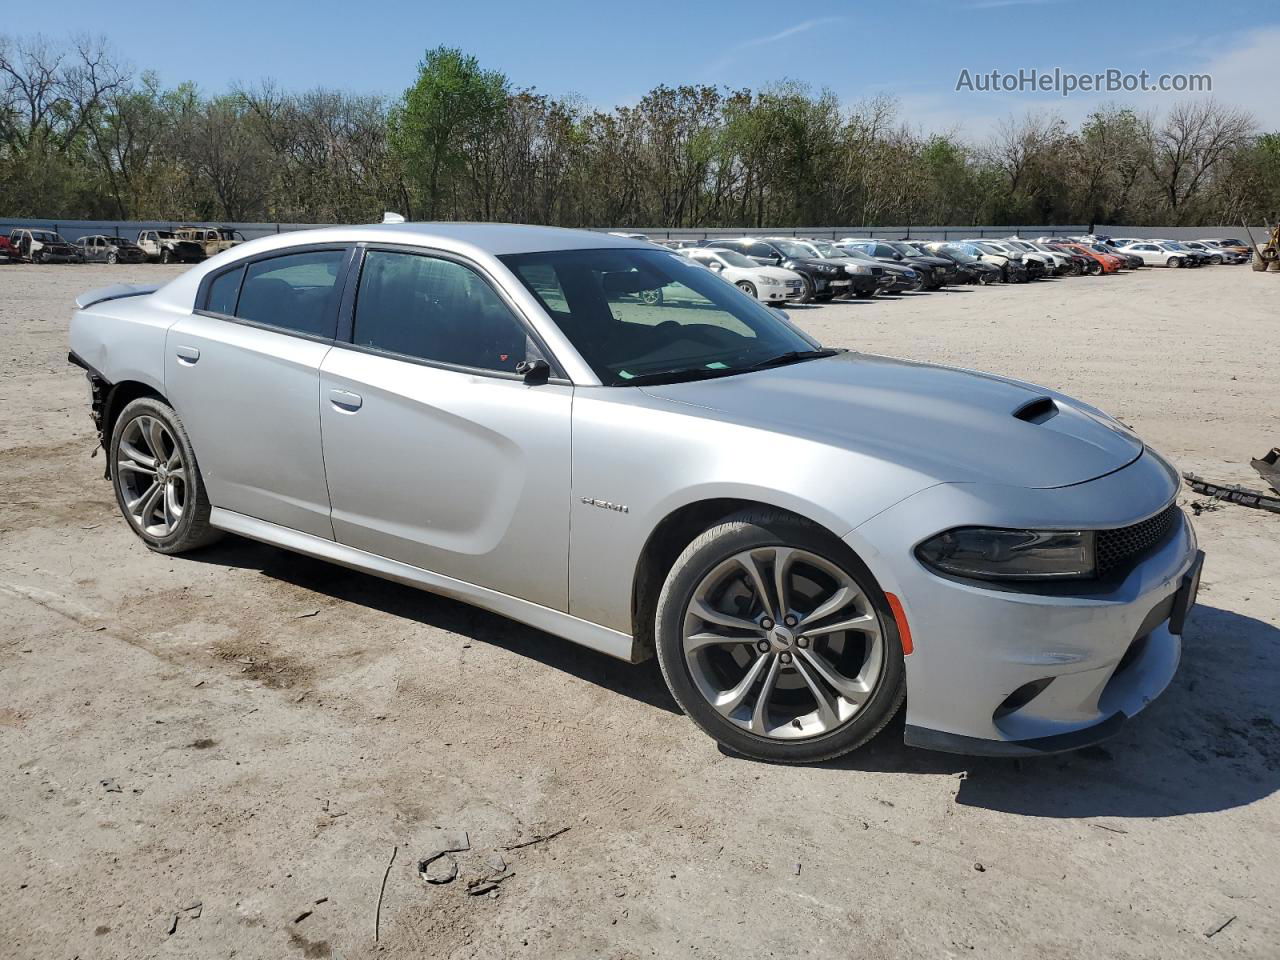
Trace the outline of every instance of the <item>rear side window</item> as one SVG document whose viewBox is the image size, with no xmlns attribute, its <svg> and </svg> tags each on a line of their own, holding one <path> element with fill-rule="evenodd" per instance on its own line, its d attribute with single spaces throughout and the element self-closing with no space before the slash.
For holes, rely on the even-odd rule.
<svg viewBox="0 0 1280 960">
<path fill-rule="evenodd" d="M 320 336 L 332 336 L 335 322 L 336 283 L 345 254 L 343 250 L 324 250 L 287 255 L 254 262 L 247 266 L 235 313 L 236 317 L 299 333 Z"/>
<path fill-rule="evenodd" d="M 210 285 L 206 298 L 205 311 L 226 316 L 234 316 L 242 278 L 246 269 L 242 266 L 221 274 L 214 279 Z"/>
<path fill-rule="evenodd" d="M 510 372 L 529 354 L 527 332 L 485 279 L 468 267 L 453 261 L 422 255 L 373 250 L 365 256 L 355 306 L 353 341 L 356 345 L 384 350 L 419 359 L 486 370 Z M 548 270 L 540 295 L 563 304 L 563 297 Z"/>
</svg>

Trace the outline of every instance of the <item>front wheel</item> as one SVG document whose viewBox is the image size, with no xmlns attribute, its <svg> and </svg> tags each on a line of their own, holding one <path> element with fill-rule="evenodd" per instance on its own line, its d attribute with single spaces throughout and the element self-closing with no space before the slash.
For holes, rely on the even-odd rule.
<svg viewBox="0 0 1280 960">
<path fill-rule="evenodd" d="M 113 487 L 120 510 L 132 529 L 154 552 L 176 554 L 210 544 L 222 535 L 208 523 L 211 508 L 188 435 L 173 409 L 166 403 L 148 396 L 131 401 L 121 412 L 112 431 L 109 452 Z"/>
<path fill-rule="evenodd" d="M 1100 276 L 1103 272 L 1103 268 L 1101 264 L 1095 261 L 1089 264 L 1088 269 L 1089 276 Z"/>
<path fill-rule="evenodd" d="M 752 510 L 730 516 L 695 539 L 676 560 L 661 591 L 655 616 L 657 654 L 665 678 L 676 701 L 693 721 L 727 749 L 748 757 L 772 762 L 803 763 L 831 759 L 865 744 L 895 715 L 905 696 L 903 653 L 887 599 L 866 567 L 841 540 L 808 521 L 781 512 Z"/>
<path fill-rule="evenodd" d="M 173 256 L 172 252 L 167 249 L 161 250 L 160 259 L 160 263 L 164 264 L 168 264 L 172 262 Z"/>
<path fill-rule="evenodd" d="M 757 292 L 755 287 L 751 282 L 744 280 L 736 282 L 736 286 L 743 292 L 753 298 L 757 298 Z"/>
<path fill-rule="evenodd" d="M 107 263 L 113 265 L 118 263 L 118 255 L 116 251 L 110 251 L 107 256 Z"/>
<path fill-rule="evenodd" d="M 1165 264 L 1170 268 L 1180 268 L 1182 265 L 1181 259 L 1177 257 L 1170 257 Z"/>
</svg>

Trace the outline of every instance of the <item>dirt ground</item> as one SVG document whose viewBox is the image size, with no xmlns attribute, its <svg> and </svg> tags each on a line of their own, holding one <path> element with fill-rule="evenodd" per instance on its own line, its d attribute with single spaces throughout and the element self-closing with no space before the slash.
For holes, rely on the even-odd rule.
<svg viewBox="0 0 1280 960">
<path fill-rule="evenodd" d="M 1000 957 L 1077 958 L 1277 957 L 1280 940 L 1280 516 L 1228 505 L 1194 519 L 1208 560 L 1180 671 L 1168 693 L 1103 747 L 1027 762 L 976 760 L 903 748 L 900 719 L 867 748 L 835 764 L 778 768 L 726 756 L 677 712 L 652 664 L 634 668 L 466 606 L 232 537 L 200 555 L 172 559 L 148 553 L 117 516 L 90 425 L 84 376 L 65 364 L 67 322 L 76 292 L 106 283 L 173 276 L 178 267 L 0 266 L 0 958 L 289 958 Z M 791 315 L 829 344 L 994 370 L 1061 388 L 1117 414 L 1184 469 L 1258 486 L 1247 460 L 1280 441 L 1279 277 L 1228 267 L 1066 280 L 797 309 Z M 428 887 L 416 866 L 443 831 L 469 834 L 458 881 Z M 487 874 L 495 852 L 509 865 L 496 895 L 468 896 L 465 880 Z"/>
</svg>

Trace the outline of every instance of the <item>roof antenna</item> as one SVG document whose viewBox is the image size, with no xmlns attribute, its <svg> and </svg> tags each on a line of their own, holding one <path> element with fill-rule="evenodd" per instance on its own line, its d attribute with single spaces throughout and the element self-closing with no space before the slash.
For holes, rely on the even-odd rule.
<svg viewBox="0 0 1280 960">
<path fill-rule="evenodd" d="M 383 216 L 382 223 L 387 224 L 401 224 L 406 222 L 405 217 L 395 212 L 390 211 L 386 211 Z"/>
</svg>

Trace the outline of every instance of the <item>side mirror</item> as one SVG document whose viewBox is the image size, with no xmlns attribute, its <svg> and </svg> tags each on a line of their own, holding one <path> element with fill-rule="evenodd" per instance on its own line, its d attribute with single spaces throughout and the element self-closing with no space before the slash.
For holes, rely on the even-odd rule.
<svg viewBox="0 0 1280 960">
<path fill-rule="evenodd" d="M 714 271 L 719 272 L 724 269 L 724 264 L 718 260 L 712 260 L 707 262 L 708 268 Z"/>
<path fill-rule="evenodd" d="M 525 383 L 531 385 L 546 383 L 550 375 L 550 367 L 548 362 L 541 358 L 521 360 L 515 368 L 515 372 L 523 378 Z"/>
<path fill-rule="evenodd" d="M 904 259 L 903 254 L 895 252 L 893 255 L 894 259 L 900 261 Z"/>
</svg>

